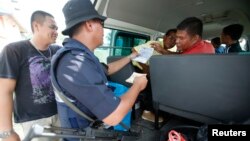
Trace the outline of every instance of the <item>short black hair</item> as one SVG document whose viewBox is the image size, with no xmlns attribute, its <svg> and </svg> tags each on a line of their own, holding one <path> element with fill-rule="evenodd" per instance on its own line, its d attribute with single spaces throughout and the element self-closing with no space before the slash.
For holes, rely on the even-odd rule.
<svg viewBox="0 0 250 141">
<path fill-rule="evenodd" d="M 35 11 L 34 11 L 31 16 L 31 28 L 33 33 L 34 30 L 32 26 L 32 23 L 35 21 L 41 24 L 44 22 L 46 16 L 48 16 L 54 18 L 52 14 L 51 16 L 51 14 L 44 11 L 39 10 Z"/>
<path fill-rule="evenodd" d="M 202 36 L 203 28 L 203 24 L 201 20 L 199 18 L 193 17 L 189 17 L 185 19 L 179 24 L 178 23 L 177 30 L 186 30 L 189 35 L 194 35 L 198 34 L 201 38 Z"/>
<path fill-rule="evenodd" d="M 211 43 L 212 43 L 219 46 L 221 44 L 220 39 L 220 37 L 216 37 L 212 39 L 211 38 Z"/>
<path fill-rule="evenodd" d="M 229 35 L 232 39 L 233 40 L 239 40 L 239 38 L 240 38 L 242 34 L 244 29 L 243 25 L 239 24 L 233 24 L 229 25 L 223 28 L 222 32 L 224 33 L 222 34 Z"/>
<path fill-rule="evenodd" d="M 177 31 L 177 29 L 175 28 L 171 29 L 170 29 L 165 32 L 165 36 L 167 36 L 172 32 L 176 33 Z"/>
<path fill-rule="evenodd" d="M 86 22 L 82 22 L 78 23 L 69 29 L 68 34 L 70 38 L 74 37 L 72 36 L 79 33 L 80 31 L 80 29 L 81 25 L 85 23 Z"/>
</svg>

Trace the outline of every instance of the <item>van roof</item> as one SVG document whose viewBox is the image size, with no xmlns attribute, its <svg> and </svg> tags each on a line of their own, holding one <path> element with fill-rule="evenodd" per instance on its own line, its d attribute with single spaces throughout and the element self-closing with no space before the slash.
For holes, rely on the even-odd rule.
<svg viewBox="0 0 250 141">
<path fill-rule="evenodd" d="M 152 30 L 164 33 L 168 29 L 175 27 L 184 19 L 188 17 L 194 16 L 199 18 L 203 20 L 204 26 L 203 38 L 211 38 L 215 36 L 219 36 L 222 28 L 230 24 L 235 23 L 241 23 L 245 28 L 245 33 L 250 33 L 250 20 L 249 22 L 250 13 L 248 12 L 248 8 L 250 4 L 250 1 L 246 0 L 188 0 L 190 1 L 182 0 L 135 0 L 111 0 L 107 1 L 102 0 L 98 0 L 97 4 L 97 8 L 100 13 L 107 16 L 111 19 L 122 21 L 135 25 L 141 26 Z M 107 21 L 107 25 L 113 23 Z"/>
</svg>

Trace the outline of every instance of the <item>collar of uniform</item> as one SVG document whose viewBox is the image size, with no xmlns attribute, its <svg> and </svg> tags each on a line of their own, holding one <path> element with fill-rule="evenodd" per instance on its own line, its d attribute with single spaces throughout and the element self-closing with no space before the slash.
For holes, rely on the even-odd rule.
<svg viewBox="0 0 250 141">
<path fill-rule="evenodd" d="M 74 39 L 70 38 L 66 38 L 63 42 L 63 46 L 66 48 L 77 49 L 82 50 L 91 56 L 91 57 L 96 58 L 96 57 L 93 52 L 88 49 L 85 45 L 78 41 Z"/>
</svg>

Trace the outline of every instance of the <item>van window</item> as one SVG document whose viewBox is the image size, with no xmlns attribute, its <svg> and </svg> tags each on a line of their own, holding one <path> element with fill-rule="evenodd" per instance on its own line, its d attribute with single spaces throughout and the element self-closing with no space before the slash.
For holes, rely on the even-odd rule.
<svg viewBox="0 0 250 141">
<path fill-rule="evenodd" d="M 248 41 L 247 42 L 247 37 L 241 37 L 239 40 L 240 45 L 243 51 L 249 51 L 249 48 L 247 43 Z"/>
<path fill-rule="evenodd" d="M 119 30 L 107 28 L 104 28 L 103 46 L 102 46 L 94 50 L 95 55 L 99 58 L 100 62 L 102 62 L 106 63 L 106 60 L 108 56 L 126 56 L 130 54 L 131 52 L 132 47 L 142 44 L 146 43 L 150 38 L 150 36 L 145 35 L 136 33 Z"/>
</svg>

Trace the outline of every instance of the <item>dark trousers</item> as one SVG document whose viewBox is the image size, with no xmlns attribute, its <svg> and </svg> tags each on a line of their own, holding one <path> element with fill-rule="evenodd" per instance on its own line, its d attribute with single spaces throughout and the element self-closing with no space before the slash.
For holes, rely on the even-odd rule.
<svg viewBox="0 0 250 141">
<path fill-rule="evenodd" d="M 151 83 L 149 78 L 147 75 L 148 81 L 148 83 L 145 89 L 141 92 L 142 94 L 142 101 L 141 99 L 142 104 L 142 106 L 141 104 L 143 110 L 153 111 L 153 100 L 152 96 Z"/>
</svg>

